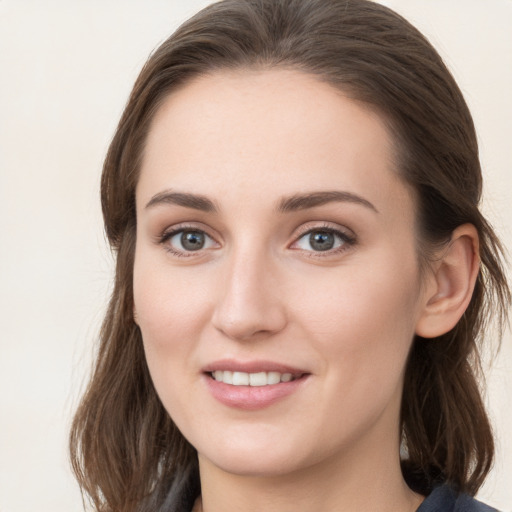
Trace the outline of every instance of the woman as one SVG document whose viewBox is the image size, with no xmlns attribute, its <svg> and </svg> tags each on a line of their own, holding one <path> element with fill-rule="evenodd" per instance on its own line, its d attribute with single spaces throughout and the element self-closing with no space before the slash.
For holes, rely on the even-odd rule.
<svg viewBox="0 0 512 512">
<path fill-rule="evenodd" d="M 462 94 L 436 52 L 418 31 L 388 8 L 363 0 L 225 0 L 208 7 L 187 22 L 150 57 L 136 83 L 109 150 L 102 177 L 102 203 L 107 235 L 117 254 L 115 287 L 103 327 L 96 369 L 72 427 L 71 448 L 75 473 L 97 510 L 128 511 L 334 510 L 425 511 L 490 510 L 471 498 L 484 481 L 493 461 L 493 438 L 476 379 L 479 343 L 492 311 L 502 326 L 510 295 L 501 265 L 501 244 L 478 209 L 482 182 L 474 127 Z"/>
</svg>

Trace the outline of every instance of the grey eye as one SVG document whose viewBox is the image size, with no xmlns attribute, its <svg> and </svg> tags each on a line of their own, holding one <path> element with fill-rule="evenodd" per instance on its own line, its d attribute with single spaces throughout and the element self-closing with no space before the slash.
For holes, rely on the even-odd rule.
<svg viewBox="0 0 512 512">
<path fill-rule="evenodd" d="M 205 242 L 205 234 L 201 232 L 197 231 L 183 231 L 180 238 L 180 242 L 183 248 L 188 251 L 196 251 L 204 248 Z"/>
<path fill-rule="evenodd" d="M 294 245 L 295 247 L 305 251 L 316 252 L 324 252 L 340 248 L 345 244 L 350 242 L 345 234 L 333 230 L 319 229 L 317 230 L 312 230 L 300 237 Z"/>
<path fill-rule="evenodd" d="M 168 238 L 168 243 L 173 250 L 181 253 L 194 252 L 214 247 L 216 245 L 214 240 L 204 232 L 200 230 L 190 229 L 184 229 L 175 232 L 173 235 Z"/>
<path fill-rule="evenodd" d="M 335 243 L 335 237 L 333 233 L 329 232 L 313 232 L 309 234 L 309 243 L 312 249 L 316 251 L 324 251 L 329 250 L 333 248 Z"/>
</svg>

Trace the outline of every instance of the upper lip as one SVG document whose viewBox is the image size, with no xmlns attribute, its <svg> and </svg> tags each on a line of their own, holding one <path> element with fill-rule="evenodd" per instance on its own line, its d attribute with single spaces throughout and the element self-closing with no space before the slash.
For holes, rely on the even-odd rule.
<svg viewBox="0 0 512 512">
<path fill-rule="evenodd" d="M 306 370 L 272 361 L 259 360 L 247 361 L 238 361 L 230 359 L 223 359 L 211 363 L 205 366 L 202 370 L 206 373 L 211 373 L 217 370 L 250 373 L 269 372 L 290 373 L 293 375 L 300 375 L 308 373 Z"/>
</svg>

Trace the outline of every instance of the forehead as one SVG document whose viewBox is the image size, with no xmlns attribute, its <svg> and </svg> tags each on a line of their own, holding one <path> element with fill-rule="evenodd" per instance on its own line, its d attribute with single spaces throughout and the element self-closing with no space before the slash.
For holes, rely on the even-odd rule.
<svg viewBox="0 0 512 512">
<path fill-rule="evenodd" d="M 404 193 L 405 188 L 395 171 L 393 143 L 384 120 L 376 113 L 313 76 L 294 70 L 277 69 L 262 71 L 219 72 L 198 78 L 170 94 L 157 111 L 148 135 L 137 194 L 138 202 L 150 199 L 151 195 L 169 188 L 190 189 L 203 194 L 220 194 L 224 197 L 259 189 L 262 183 L 266 185 L 265 193 L 276 196 L 313 190 L 342 189 L 358 193 L 362 189 L 378 203 L 387 194 Z"/>
</svg>

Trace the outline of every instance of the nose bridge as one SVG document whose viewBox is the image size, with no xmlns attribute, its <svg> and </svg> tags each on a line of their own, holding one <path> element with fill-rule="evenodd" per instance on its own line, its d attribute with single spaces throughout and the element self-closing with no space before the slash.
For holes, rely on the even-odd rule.
<svg viewBox="0 0 512 512">
<path fill-rule="evenodd" d="M 269 251 L 261 244 L 255 244 L 254 240 L 247 243 L 240 243 L 233 247 L 226 259 L 217 302 L 213 317 L 215 327 L 229 337 L 239 339 L 247 339 L 257 334 L 272 334 L 282 329 L 287 322 L 282 299 L 279 295 L 276 283 L 276 266 Z"/>
</svg>

